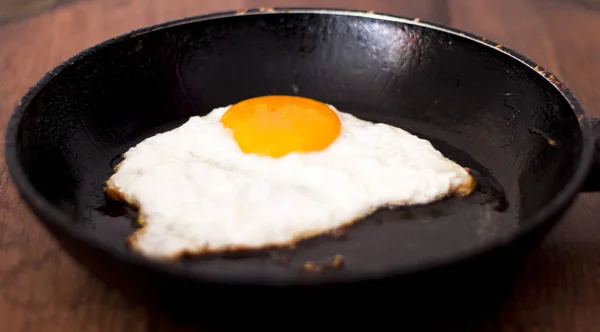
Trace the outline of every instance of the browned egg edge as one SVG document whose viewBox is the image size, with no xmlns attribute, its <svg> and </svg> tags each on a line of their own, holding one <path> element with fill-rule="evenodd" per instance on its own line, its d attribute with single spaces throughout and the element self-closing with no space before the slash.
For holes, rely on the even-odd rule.
<svg viewBox="0 0 600 332">
<path fill-rule="evenodd" d="M 208 254 L 223 254 L 242 251 L 259 250 L 263 250 L 288 247 L 293 249 L 298 242 L 319 236 L 328 234 L 337 237 L 344 233 L 344 229 L 364 219 L 381 207 L 372 208 L 366 213 L 343 224 L 336 228 L 319 231 L 310 231 L 304 232 L 296 236 L 292 240 L 284 242 L 272 243 L 261 246 L 253 246 L 235 245 L 222 247 L 210 250 L 208 245 L 203 246 L 194 250 L 184 249 L 167 256 L 161 257 L 162 260 L 171 261 L 177 260 L 181 258 L 197 256 Z M 134 250 L 144 255 L 138 244 L 139 239 L 145 231 L 146 217 L 141 206 L 137 200 L 126 195 L 109 179 L 106 183 L 104 190 L 107 195 L 113 200 L 126 202 L 133 208 L 138 211 L 138 216 L 135 222 L 141 227 L 126 238 L 126 243 Z M 475 190 L 477 183 L 468 168 L 464 168 L 469 174 L 469 180 L 457 187 L 454 191 L 443 197 L 437 198 L 440 199 L 449 196 L 463 197 L 471 194 Z M 400 206 L 401 205 L 389 204 L 386 207 Z M 310 262 L 306 262 L 311 266 L 316 266 Z"/>
<path fill-rule="evenodd" d="M 460 197 L 468 196 L 474 192 L 477 186 L 477 182 L 473 176 L 472 175 L 470 169 L 465 167 L 464 169 L 467 171 L 468 175 L 468 180 L 463 183 L 459 186 L 450 194 L 451 196 Z"/>
</svg>

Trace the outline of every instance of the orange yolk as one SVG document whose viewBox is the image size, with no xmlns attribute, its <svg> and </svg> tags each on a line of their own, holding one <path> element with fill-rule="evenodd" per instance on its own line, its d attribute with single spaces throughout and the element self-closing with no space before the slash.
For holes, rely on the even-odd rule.
<svg viewBox="0 0 600 332">
<path fill-rule="evenodd" d="M 244 100 L 230 107 L 221 118 L 221 124 L 233 131 L 233 136 L 238 145 L 243 152 L 272 157 L 280 157 L 292 152 L 309 152 L 322 150 L 328 147 L 340 134 L 341 124 L 337 115 L 328 105 L 311 99 L 294 96 L 264 96 Z"/>
</svg>

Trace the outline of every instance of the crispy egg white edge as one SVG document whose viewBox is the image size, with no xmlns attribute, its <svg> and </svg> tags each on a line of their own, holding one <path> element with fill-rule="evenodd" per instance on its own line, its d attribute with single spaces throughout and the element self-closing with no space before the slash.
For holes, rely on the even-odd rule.
<svg viewBox="0 0 600 332">
<path fill-rule="evenodd" d="M 340 136 L 325 150 L 307 153 L 292 153 L 279 158 L 266 157 L 243 153 L 234 141 L 230 130 L 222 126 L 219 120 L 230 106 L 215 109 L 206 115 L 192 117 L 180 127 L 148 138 L 126 152 L 123 160 L 107 182 L 107 190 L 113 197 L 122 199 L 139 208 L 141 228 L 128 239 L 133 249 L 145 255 L 160 258 L 174 258 L 186 253 L 197 254 L 209 252 L 260 248 L 293 244 L 297 240 L 325 233 L 355 222 L 382 206 L 425 204 L 453 194 L 466 195 L 474 189 L 475 182 L 467 170 L 445 157 L 428 142 L 397 127 L 361 120 L 350 114 L 340 112 L 331 105 L 343 124 Z M 214 212 L 205 206 L 203 210 L 194 205 L 196 195 L 203 194 L 193 190 L 195 186 L 207 188 L 202 200 L 219 199 Z M 186 200 L 190 201 L 189 214 L 180 211 Z M 227 221 L 227 228 L 215 222 L 220 218 Z M 177 179 L 181 174 L 193 177 L 188 181 Z M 304 218 L 285 218 L 297 214 L 305 215 Z M 263 201 L 242 196 L 269 198 Z M 397 188 L 403 185 L 410 188 L 403 192 Z M 295 226 L 286 228 L 286 223 L 291 220 Z M 206 222 L 206 218 L 211 218 L 209 225 L 197 226 Z M 163 174 L 170 174 L 174 179 L 164 178 Z M 168 188 L 172 191 L 165 195 L 164 188 Z M 190 164 L 198 169 L 190 170 Z M 402 181 L 396 181 L 395 174 Z"/>
</svg>

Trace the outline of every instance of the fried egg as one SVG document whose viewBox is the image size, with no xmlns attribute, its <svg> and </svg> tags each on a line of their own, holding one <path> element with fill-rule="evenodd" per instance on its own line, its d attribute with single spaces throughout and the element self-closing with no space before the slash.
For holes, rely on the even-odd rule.
<svg viewBox="0 0 600 332">
<path fill-rule="evenodd" d="M 106 191 L 111 197 L 126 201 L 138 209 L 140 227 L 128 239 L 129 246 L 144 256 L 160 259 L 174 259 L 181 256 L 292 245 L 297 241 L 336 230 L 360 220 L 380 207 L 425 204 L 452 195 L 465 196 L 473 191 L 476 183 L 469 171 L 444 156 L 427 141 L 394 126 L 366 121 L 338 110 L 333 106 L 307 98 L 292 96 L 263 96 L 242 101 L 234 105 L 218 108 L 203 116 L 194 116 L 178 128 L 147 138 L 126 152 L 123 159 L 107 182 Z"/>
</svg>

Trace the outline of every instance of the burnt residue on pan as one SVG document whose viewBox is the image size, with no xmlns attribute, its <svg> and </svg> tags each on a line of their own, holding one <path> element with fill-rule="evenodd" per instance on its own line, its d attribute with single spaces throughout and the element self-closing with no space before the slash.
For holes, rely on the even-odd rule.
<svg viewBox="0 0 600 332">
<path fill-rule="evenodd" d="M 344 259 L 343 256 L 338 254 L 333 256 L 333 257 L 318 261 L 308 261 L 304 263 L 300 266 L 300 270 L 304 272 L 313 273 L 321 273 L 332 270 L 337 270 L 343 267 L 344 263 Z"/>
<path fill-rule="evenodd" d="M 558 142 L 558 141 L 545 132 L 539 129 L 534 127 L 530 127 L 529 130 L 530 132 L 538 135 L 544 139 L 549 145 L 553 146 L 557 146 Z"/>
</svg>

